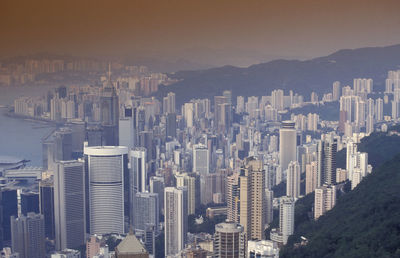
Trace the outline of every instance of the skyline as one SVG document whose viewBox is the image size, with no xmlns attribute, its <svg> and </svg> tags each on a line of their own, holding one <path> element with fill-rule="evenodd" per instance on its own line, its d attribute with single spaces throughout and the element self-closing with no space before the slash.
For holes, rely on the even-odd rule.
<svg viewBox="0 0 400 258">
<path fill-rule="evenodd" d="M 243 2 L 220 1 L 216 3 L 208 1 L 195 2 L 177 1 L 168 2 L 156 1 L 127 1 L 121 0 L 116 2 L 104 1 L 86 1 L 82 3 L 75 1 L 53 1 L 41 0 L 22 4 L 9 1 L 1 3 L 0 27 L 4 40 L 0 44 L 0 57 L 7 57 L 39 53 L 41 52 L 85 56 L 116 57 L 156 63 L 167 62 L 178 62 L 200 68 L 224 65 L 246 66 L 279 58 L 294 59 L 307 59 L 331 53 L 340 49 L 391 45 L 400 43 L 400 35 L 396 33 L 400 23 L 400 18 L 396 13 L 398 2 L 392 0 L 378 1 L 336 1 L 335 6 L 330 6 L 330 1 L 281 1 L 277 2 L 257 1 Z"/>
</svg>

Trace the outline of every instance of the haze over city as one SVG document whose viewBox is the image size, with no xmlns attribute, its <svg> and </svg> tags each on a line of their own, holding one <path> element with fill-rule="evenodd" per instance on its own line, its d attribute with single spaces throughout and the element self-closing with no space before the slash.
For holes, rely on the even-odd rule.
<svg viewBox="0 0 400 258">
<path fill-rule="evenodd" d="M 312 1 L 308 0 L 256 1 L 155 1 L 117 0 L 45 1 L 1 1 L 0 9 L 0 258 L 146 258 L 361 257 L 400 257 L 400 172 L 400 2 L 392 0 Z"/>
</svg>

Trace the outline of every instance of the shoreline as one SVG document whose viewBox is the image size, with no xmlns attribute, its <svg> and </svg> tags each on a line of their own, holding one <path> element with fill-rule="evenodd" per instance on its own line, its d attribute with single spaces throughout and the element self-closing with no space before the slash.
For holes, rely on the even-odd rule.
<svg viewBox="0 0 400 258">
<path fill-rule="evenodd" d="M 4 113 L 4 115 L 10 118 L 13 118 L 23 120 L 29 122 L 33 122 L 42 124 L 46 124 L 52 126 L 57 126 L 64 123 L 57 122 L 43 118 L 34 117 L 17 114 L 16 115 L 13 111 L 7 110 Z M 0 108 L 9 108 L 6 106 L 0 106 Z"/>
</svg>

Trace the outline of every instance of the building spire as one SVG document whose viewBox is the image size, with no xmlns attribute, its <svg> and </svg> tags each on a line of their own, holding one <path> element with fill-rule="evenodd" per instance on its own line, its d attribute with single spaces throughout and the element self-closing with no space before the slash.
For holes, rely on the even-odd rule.
<svg viewBox="0 0 400 258">
<path fill-rule="evenodd" d="M 111 62 L 109 62 L 108 65 L 108 81 L 111 81 Z"/>
</svg>

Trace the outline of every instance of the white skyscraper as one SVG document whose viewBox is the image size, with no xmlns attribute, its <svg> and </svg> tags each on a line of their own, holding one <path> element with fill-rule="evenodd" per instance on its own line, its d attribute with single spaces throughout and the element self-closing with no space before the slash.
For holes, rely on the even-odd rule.
<svg viewBox="0 0 400 258">
<path fill-rule="evenodd" d="M 288 237 L 294 233 L 294 218 L 295 200 L 291 197 L 282 197 L 280 201 L 280 212 L 279 214 L 280 218 L 279 223 L 280 227 L 280 231 L 282 234 L 282 239 L 284 244 L 288 243 L 287 242 Z"/>
<path fill-rule="evenodd" d="M 187 239 L 187 229 L 188 225 L 187 216 L 187 188 L 185 187 L 173 188 L 175 187 L 166 187 L 165 190 L 164 200 L 165 204 L 165 220 L 164 224 L 165 228 L 165 257 L 173 257 L 185 248 L 185 244 Z"/>
<path fill-rule="evenodd" d="M 287 173 L 286 195 L 294 198 L 298 198 L 300 195 L 300 167 L 298 162 L 296 161 L 291 161 L 289 164 L 288 168 Z"/>
<path fill-rule="evenodd" d="M 62 250 L 68 248 L 76 248 L 84 244 L 86 240 L 86 232 L 85 187 L 84 161 L 60 161 L 56 163 L 56 169 L 54 172 L 54 206 L 55 232 L 56 250 Z"/>
<path fill-rule="evenodd" d="M 193 148 L 193 172 L 197 172 L 201 175 L 205 175 L 210 173 L 210 172 L 209 151 L 206 146 L 202 145 L 194 145 Z"/>
<path fill-rule="evenodd" d="M 112 233 L 121 234 L 125 234 L 125 219 L 129 214 L 125 214 L 125 207 L 129 194 L 129 188 L 125 187 L 124 179 L 128 177 L 127 164 L 127 160 L 128 148 L 121 146 L 97 146 L 93 147 L 84 147 L 84 153 L 87 157 L 88 176 L 89 182 L 88 186 L 90 225 L 90 233 L 99 235 Z"/>
<path fill-rule="evenodd" d="M 280 130 L 279 148 L 280 158 L 280 164 L 282 171 L 285 171 L 288 167 L 289 163 L 292 161 L 296 161 L 297 157 L 297 147 L 296 149 L 297 143 L 297 135 L 295 127 L 295 123 L 292 121 L 283 121 L 282 123 L 282 127 Z"/>
<path fill-rule="evenodd" d="M 146 148 L 142 147 L 138 147 L 130 151 L 131 176 L 131 180 L 132 180 L 131 184 L 133 187 L 133 191 L 136 192 L 145 192 L 147 189 L 147 178 L 146 159 L 146 155 L 147 153 Z"/>
</svg>

